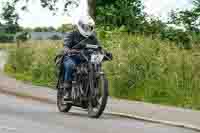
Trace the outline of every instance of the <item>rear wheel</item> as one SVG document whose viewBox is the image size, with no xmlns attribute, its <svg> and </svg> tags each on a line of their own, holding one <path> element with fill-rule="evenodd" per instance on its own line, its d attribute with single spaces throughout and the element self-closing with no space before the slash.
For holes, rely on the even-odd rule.
<svg viewBox="0 0 200 133">
<path fill-rule="evenodd" d="M 88 115 L 93 118 L 99 118 L 102 114 L 106 106 L 108 98 L 108 82 L 104 75 L 102 75 L 97 79 L 96 80 L 94 84 L 94 94 L 90 96 L 90 99 L 88 105 Z"/>
</svg>

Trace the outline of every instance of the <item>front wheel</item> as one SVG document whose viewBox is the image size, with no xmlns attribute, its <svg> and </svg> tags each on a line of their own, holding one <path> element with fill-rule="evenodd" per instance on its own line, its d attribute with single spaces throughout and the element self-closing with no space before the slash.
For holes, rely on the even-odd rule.
<svg viewBox="0 0 200 133">
<path fill-rule="evenodd" d="M 93 87 L 94 93 L 91 95 L 90 93 L 90 98 L 88 106 L 88 115 L 93 118 L 99 118 L 102 114 L 106 106 L 108 98 L 108 82 L 104 75 L 101 75 L 98 79 L 97 78 L 95 82 L 94 80 L 94 89 Z"/>
<path fill-rule="evenodd" d="M 66 103 L 64 102 L 64 98 L 63 98 L 65 94 L 64 89 L 58 89 L 57 94 L 57 106 L 59 111 L 62 112 L 66 112 L 64 113 L 69 112 L 70 108 L 71 110 L 72 105 L 70 103 Z"/>
</svg>

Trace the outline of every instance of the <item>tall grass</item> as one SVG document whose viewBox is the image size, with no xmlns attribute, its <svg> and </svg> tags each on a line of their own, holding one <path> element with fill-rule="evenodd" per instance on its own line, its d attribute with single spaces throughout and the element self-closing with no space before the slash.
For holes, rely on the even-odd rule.
<svg viewBox="0 0 200 133">
<path fill-rule="evenodd" d="M 54 58 L 56 54 L 61 47 L 62 43 L 58 41 L 34 41 L 30 42 L 27 42 L 20 45 L 20 48 L 15 48 L 9 49 L 9 56 L 7 64 L 5 68 L 5 71 L 9 74 L 14 76 L 18 79 L 26 81 L 31 81 L 35 84 L 40 85 L 54 87 L 54 85 L 56 81 L 55 73 Z"/>
<path fill-rule="evenodd" d="M 164 42 L 157 39 L 152 40 L 152 39 L 139 36 L 135 36 L 122 33 L 121 35 L 112 33 L 103 38 L 106 47 L 111 50 L 114 55 L 114 59 L 112 62 L 105 64 L 105 69 L 108 74 L 110 81 L 111 94 L 118 97 L 123 98 L 154 103 L 161 103 L 167 105 L 173 105 L 188 108 L 200 109 L 200 69 L 199 71 L 200 63 L 200 54 L 197 54 L 200 50 L 196 48 L 191 50 L 185 50 L 177 48 L 174 44 L 168 42 Z"/>
<path fill-rule="evenodd" d="M 108 33 L 104 32 L 99 34 L 99 37 L 104 48 L 112 52 L 114 56 L 114 60 L 111 62 L 104 63 L 104 70 L 106 71 L 110 85 L 110 94 L 115 97 L 161 104 L 178 106 L 187 108 L 200 109 L 200 55 L 199 53 L 200 49 L 196 48 L 189 50 L 185 50 L 178 48 L 172 43 L 162 41 L 158 39 L 153 40 L 146 37 L 134 35 L 129 35 L 125 33 L 114 33 L 116 32 Z M 31 81 L 36 84 L 54 87 L 56 81 L 55 72 L 55 68 L 53 60 L 57 51 L 62 47 L 62 42 L 48 41 L 36 41 L 34 42 L 26 42 L 19 48 L 14 48 L 10 49 L 10 56 L 5 71 L 13 75 L 18 79 L 22 79 L 27 81 Z"/>
</svg>

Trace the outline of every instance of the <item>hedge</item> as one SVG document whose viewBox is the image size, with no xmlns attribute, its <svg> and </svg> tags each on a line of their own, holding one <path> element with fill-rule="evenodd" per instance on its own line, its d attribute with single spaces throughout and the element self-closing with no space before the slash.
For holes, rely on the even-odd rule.
<svg viewBox="0 0 200 133">
<path fill-rule="evenodd" d="M 2 43 L 13 42 L 14 40 L 14 35 L 12 34 L 0 33 L 0 42 Z"/>
</svg>

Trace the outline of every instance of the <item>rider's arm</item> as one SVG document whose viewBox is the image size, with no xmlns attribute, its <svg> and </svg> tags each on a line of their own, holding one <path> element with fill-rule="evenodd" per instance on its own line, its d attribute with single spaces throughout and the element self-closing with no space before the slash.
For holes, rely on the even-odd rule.
<svg viewBox="0 0 200 133">
<path fill-rule="evenodd" d="M 73 32 L 69 32 L 65 34 L 67 35 L 64 36 L 64 51 L 65 53 L 69 53 L 71 48 L 72 48 L 73 38 Z"/>
<path fill-rule="evenodd" d="M 73 45 L 74 32 L 69 32 L 65 35 L 64 40 L 64 52 L 67 53 L 73 53 L 80 52 L 75 49 L 72 49 Z"/>
<path fill-rule="evenodd" d="M 71 49 L 73 44 L 72 45 L 73 41 L 73 32 L 69 32 L 65 34 L 67 35 L 64 36 L 64 48 L 69 49 Z"/>
</svg>

